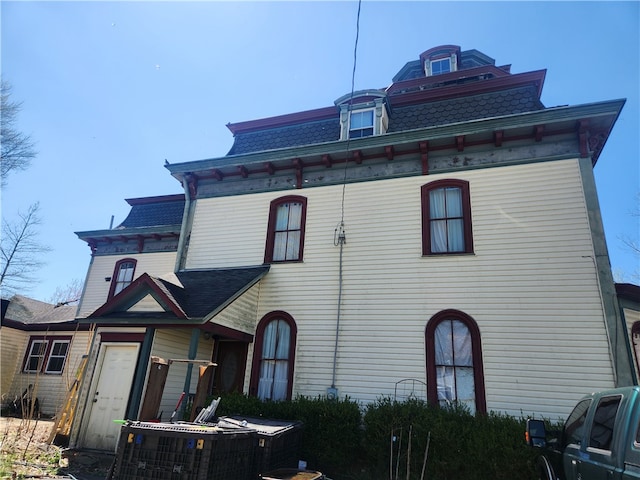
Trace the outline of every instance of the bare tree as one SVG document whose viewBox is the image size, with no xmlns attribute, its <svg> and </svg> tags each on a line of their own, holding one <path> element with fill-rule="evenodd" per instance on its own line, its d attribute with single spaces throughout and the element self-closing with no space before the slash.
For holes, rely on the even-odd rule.
<svg viewBox="0 0 640 480">
<path fill-rule="evenodd" d="M 637 236 L 635 238 L 626 235 L 618 237 L 626 249 L 633 254 L 633 256 L 636 260 L 636 267 L 634 271 L 630 272 L 622 270 L 614 272 L 614 276 L 617 281 L 622 282 L 630 280 L 636 281 L 640 280 L 640 270 L 638 266 L 640 258 L 640 241 Z M 636 202 L 633 210 L 629 212 L 630 216 L 635 217 L 633 220 L 637 228 L 638 224 L 638 218 L 640 218 L 640 192 L 636 196 Z"/>
<path fill-rule="evenodd" d="M 39 256 L 51 250 L 48 247 L 38 242 L 38 227 L 40 223 L 39 210 L 39 203 L 35 203 L 29 207 L 26 213 L 19 212 L 15 222 L 10 222 L 5 219 L 2 220 L 2 237 L 0 241 L 0 286 L 4 294 L 9 293 L 14 293 L 19 290 L 26 290 L 30 288 L 30 284 L 34 279 L 34 274 L 44 263 Z"/>
<path fill-rule="evenodd" d="M 20 132 L 17 128 L 17 117 L 22 107 L 22 102 L 11 101 L 11 85 L 7 82 L 1 79 L 0 84 L 0 185 L 4 186 L 10 173 L 14 171 L 23 170 L 29 167 L 31 161 L 36 155 L 33 142 L 30 136 Z"/>
<path fill-rule="evenodd" d="M 57 287 L 54 294 L 46 301 L 57 306 L 72 304 L 78 302 L 82 294 L 84 284 L 82 280 L 77 278 L 72 280 L 66 285 Z"/>
</svg>

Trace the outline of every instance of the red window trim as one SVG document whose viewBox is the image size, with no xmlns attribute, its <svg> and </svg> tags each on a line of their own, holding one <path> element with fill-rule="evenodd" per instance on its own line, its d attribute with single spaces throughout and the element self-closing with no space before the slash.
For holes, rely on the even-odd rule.
<svg viewBox="0 0 640 480">
<path fill-rule="evenodd" d="M 39 373 L 49 375 L 61 375 L 64 371 L 71 347 L 72 340 L 72 336 L 59 336 L 55 335 L 51 336 L 41 335 L 35 335 L 29 337 L 26 350 L 23 359 L 21 373 L 26 374 L 34 374 Z M 46 368 L 53 344 L 54 341 L 68 341 L 69 346 L 61 372 L 46 372 Z M 35 371 L 25 371 L 31 350 L 34 341 L 43 341 L 47 342 L 42 364 L 37 372 Z"/>
<path fill-rule="evenodd" d="M 134 265 L 134 270 L 132 280 L 132 282 L 135 277 L 135 271 L 137 267 L 137 260 L 132 258 L 126 258 L 119 260 L 115 263 L 113 274 L 111 278 L 111 283 L 107 299 L 113 298 L 117 281 L 119 271 L 122 264 L 128 262 L 132 262 Z"/>
<path fill-rule="evenodd" d="M 294 373 L 297 332 L 297 328 L 296 323 L 292 316 L 283 311 L 272 311 L 264 316 L 258 324 L 256 330 L 249 389 L 249 394 L 253 396 L 257 396 L 260 371 L 261 356 L 263 345 L 264 333 L 267 326 L 271 321 L 280 319 L 284 320 L 289 324 L 291 336 L 289 350 L 289 362 L 287 392 L 287 400 L 292 399 L 292 392 Z"/>
<path fill-rule="evenodd" d="M 265 251 L 264 263 L 276 263 L 299 262 L 303 260 L 304 241 L 306 220 L 307 198 L 302 196 L 294 195 L 287 196 L 278 198 L 271 201 L 269 213 Z M 277 217 L 277 209 L 282 203 L 297 202 L 302 203 L 302 208 L 300 230 L 300 236 L 299 255 L 297 259 L 293 260 L 283 260 L 273 261 L 273 252 L 275 240 L 275 229 Z"/>
<path fill-rule="evenodd" d="M 474 369 L 474 382 L 476 411 L 480 413 L 486 413 L 486 403 L 480 331 L 474 319 L 463 312 L 453 309 L 448 309 L 437 313 L 428 321 L 425 331 L 426 357 L 427 387 L 427 398 L 428 402 L 434 405 L 438 405 L 437 384 L 437 377 L 435 359 L 435 331 L 438 324 L 445 320 L 455 319 L 460 321 L 466 325 L 470 332 L 472 344 L 472 354 Z"/>
<path fill-rule="evenodd" d="M 444 179 L 431 182 L 422 186 L 421 191 L 422 223 L 422 252 L 423 256 L 455 255 L 458 254 L 474 253 L 471 214 L 471 208 L 469 182 L 464 180 L 454 179 Z M 462 197 L 462 210 L 464 226 L 464 237 L 465 247 L 464 251 L 454 252 L 431 252 L 430 218 L 429 214 L 430 208 L 430 202 L 429 195 L 430 191 L 447 187 L 455 187 L 461 189 Z"/>
</svg>

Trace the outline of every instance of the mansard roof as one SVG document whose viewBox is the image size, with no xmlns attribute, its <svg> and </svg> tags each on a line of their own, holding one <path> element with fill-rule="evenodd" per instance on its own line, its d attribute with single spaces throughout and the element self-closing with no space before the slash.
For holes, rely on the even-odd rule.
<svg viewBox="0 0 640 480">
<path fill-rule="evenodd" d="M 128 215 L 122 223 L 115 228 L 118 229 L 123 229 L 160 226 L 175 225 L 181 225 L 185 200 L 184 194 L 169 195 L 158 197 L 152 197 L 129 199 L 125 199 L 132 207 Z"/>
<path fill-rule="evenodd" d="M 475 50 L 461 51 L 456 45 L 445 45 L 422 52 L 418 60 L 407 63 L 387 88 L 362 90 L 350 96 L 341 96 L 333 106 L 226 125 L 234 136 L 234 144 L 226 156 L 165 165 L 179 182 L 187 181 L 189 198 L 202 198 L 280 190 L 310 188 L 316 186 L 446 172 L 522 162 L 524 156 L 533 160 L 587 157 L 595 164 L 625 102 L 621 99 L 571 106 L 544 107 L 540 99 L 547 70 L 512 74 L 510 66 L 496 66 L 493 59 Z M 341 125 L 348 117 L 348 108 L 373 108 L 380 117 L 382 127 L 374 135 L 345 139 L 346 126 Z M 451 72 L 433 73 L 433 65 L 438 65 L 447 58 Z M 501 154 L 487 155 L 495 150 Z M 332 169 L 336 164 L 344 168 Z"/>
<path fill-rule="evenodd" d="M 502 116 L 544 109 L 540 97 L 545 71 L 530 72 L 526 74 L 511 75 L 509 67 L 496 67 L 493 59 L 476 50 L 460 52 L 460 47 L 453 45 L 445 45 L 422 52 L 419 60 L 407 63 L 393 79 L 393 83 L 385 89 L 373 89 L 356 92 L 354 103 L 360 103 L 365 92 L 385 99 L 389 113 L 389 132 L 395 132 L 498 116 Z M 227 155 L 231 156 L 278 149 L 340 141 L 340 105 L 350 103 L 349 94 L 340 97 L 335 103 L 335 109 L 330 107 L 287 115 L 227 125 L 234 135 L 234 142 Z M 431 56 L 450 54 L 458 54 L 456 62 L 456 70 L 445 74 L 426 76 L 422 63 Z"/>
<path fill-rule="evenodd" d="M 128 215 L 123 222 L 113 228 L 102 230 L 75 232 L 78 237 L 88 243 L 95 254 L 99 244 L 112 244 L 116 242 L 128 242 L 134 240 L 131 244 L 137 246 L 131 247 L 141 252 L 144 248 L 145 241 L 153 240 L 158 241 L 164 239 L 177 238 L 180 232 L 185 203 L 185 194 L 181 194 L 128 199 L 127 203 L 132 207 Z"/>
</svg>

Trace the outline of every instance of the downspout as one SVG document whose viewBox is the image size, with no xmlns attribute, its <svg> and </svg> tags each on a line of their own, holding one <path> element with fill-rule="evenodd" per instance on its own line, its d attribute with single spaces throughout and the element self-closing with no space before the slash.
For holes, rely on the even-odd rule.
<svg viewBox="0 0 640 480">
<path fill-rule="evenodd" d="M 339 285 L 337 305 L 336 326 L 333 357 L 332 380 L 331 385 L 327 390 L 327 398 L 332 399 L 337 399 L 338 391 L 335 384 L 336 380 L 337 360 L 341 311 L 343 284 L 343 249 L 346 242 L 346 235 L 343 222 L 342 221 L 335 231 L 334 245 L 339 246 Z"/>
<path fill-rule="evenodd" d="M 185 253 L 187 242 L 187 234 L 191 221 L 191 207 L 192 201 L 187 177 L 189 175 L 185 174 L 182 179 L 182 184 L 185 194 L 185 203 L 181 228 L 177 249 L 176 260 L 174 270 L 176 272 L 180 271 L 184 265 Z"/>
</svg>

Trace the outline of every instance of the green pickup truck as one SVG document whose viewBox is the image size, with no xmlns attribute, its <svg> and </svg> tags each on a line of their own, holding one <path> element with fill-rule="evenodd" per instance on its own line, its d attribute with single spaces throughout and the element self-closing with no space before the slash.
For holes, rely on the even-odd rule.
<svg viewBox="0 0 640 480">
<path fill-rule="evenodd" d="M 579 401 L 569 416 L 561 432 L 547 432 L 543 420 L 528 419 L 526 429 L 527 444 L 540 449 L 537 465 L 539 478 L 546 480 L 619 480 L 640 479 L 640 386 L 618 388 L 587 395 Z"/>
</svg>

